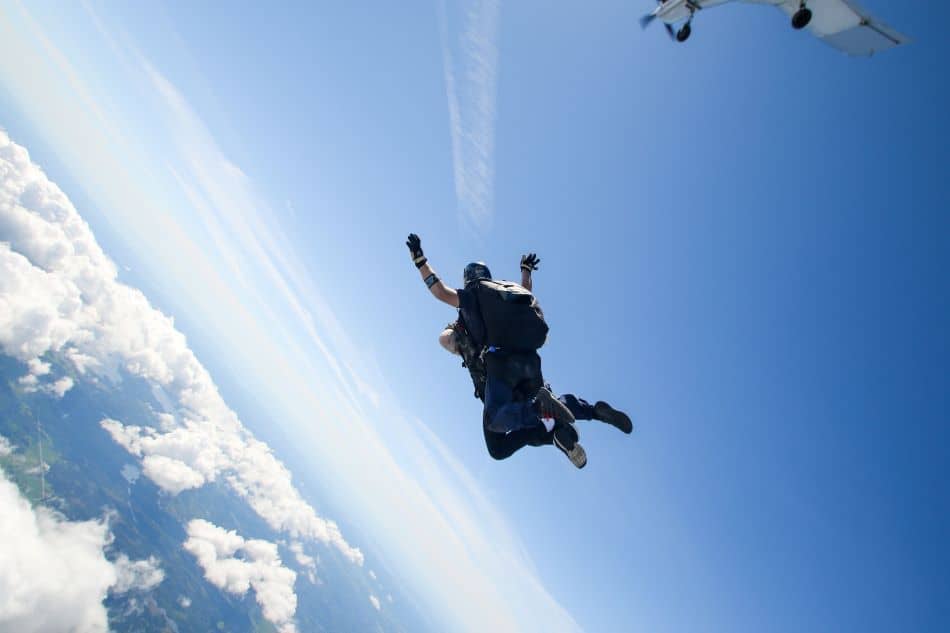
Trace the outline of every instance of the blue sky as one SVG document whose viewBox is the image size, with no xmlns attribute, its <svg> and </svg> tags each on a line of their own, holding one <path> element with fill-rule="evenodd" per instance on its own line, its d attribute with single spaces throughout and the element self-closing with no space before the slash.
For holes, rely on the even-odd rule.
<svg viewBox="0 0 950 633">
<path fill-rule="evenodd" d="M 0 15 L 0 123 L 67 192 L 123 274 L 176 322 L 246 425 L 286 454 L 298 480 L 333 481 L 326 501 L 385 565 L 397 569 L 422 604 L 443 598 L 435 586 L 447 575 L 478 574 L 454 581 L 444 618 L 493 609 L 460 593 L 490 583 L 502 598 L 497 623 L 541 617 L 593 631 L 942 630 L 948 621 L 947 368 L 948 136 L 943 75 L 945 6 L 925 12 L 891 2 L 862 3 L 915 42 L 869 60 L 848 58 L 787 26 L 787 18 L 769 7 L 727 6 L 697 17 L 689 44 L 674 46 L 659 29 L 641 32 L 635 19 L 653 7 L 632 2 L 558 3 L 474 3 L 474 21 L 455 2 L 390 5 L 223 9 L 177 3 L 142 10 L 109 4 L 65 9 L 51 2 L 7 7 Z M 516 277 L 519 254 L 535 250 L 543 260 L 534 285 L 553 330 L 542 357 L 553 387 L 627 408 L 637 427 L 631 438 L 590 422 L 579 428 L 591 463 L 578 473 L 553 449 L 526 449 L 503 463 L 489 460 L 466 373 L 435 342 L 451 311 L 427 296 L 402 242 L 414 230 L 438 272 L 452 280 L 471 259 L 485 259 L 498 276 Z M 487 137 L 461 135 L 452 116 L 452 94 L 458 95 L 460 124 Z M 452 569 L 460 550 L 453 537 L 472 538 L 464 566 Z M 471 61 L 473 53 L 498 53 L 489 67 Z M 407 496 L 416 515 L 394 515 Z"/>
</svg>

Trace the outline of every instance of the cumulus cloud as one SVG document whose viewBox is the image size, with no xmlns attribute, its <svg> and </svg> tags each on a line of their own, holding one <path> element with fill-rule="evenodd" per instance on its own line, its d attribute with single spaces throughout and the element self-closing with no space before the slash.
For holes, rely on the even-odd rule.
<svg viewBox="0 0 950 633">
<path fill-rule="evenodd" d="M 164 580 L 164 572 L 160 567 L 158 559 L 152 556 L 147 559 L 135 561 L 129 559 L 125 554 L 121 554 L 114 562 L 117 576 L 116 583 L 110 588 L 113 593 L 120 594 L 132 591 L 146 592 L 154 588 Z"/>
<path fill-rule="evenodd" d="M 0 457 L 5 457 L 11 455 L 15 447 L 7 438 L 0 434 Z"/>
<path fill-rule="evenodd" d="M 38 359 L 30 359 L 27 363 L 30 375 L 41 376 L 49 374 L 51 370 L 51 365 Z"/>
<path fill-rule="evenodd" d="M 52 365 L 37 358 L 27 360 L 28 373 L 19 378 L 18 382 L 24 390 L 29 393 L 40 391 L 62 398 L 64 394 L 74 386 L 74 382 L 71 377 L 65 376 L 51 383 L 45 384 L 41 384 L 42 377 L 50 375 Z"/>
<path fill-rule="evenodd" d="M 373 570 L 369 570 L 368 573 L 369 577 L 373 580 L 377 580 L 377 577 L 374 571 Z"/>
<path fill-rule="evenodd" d="M 307 554 L 304 550 L 303 544 L 299 542 L 292 542 L 289 546 L 290 551 L 294 554 L 295 559 L 299 565 L 303 568 L 307 575 L 308 580 L 313 584 L 317 584 L 316 569 L 316 562 L 315 558 Z"/>
<path fill-rule="evenodd" d="M 381 609 L 381 605 L 379 599 L 374 595 L 370 594 L 369 596 L 369 600 L 375 609 L 378 611 Z"/>
<path fill-rule="evenodd" d="M 181 607 L 185 609 L 190 608 L 192 601 L 189 597 L 183 595 L 178 597 L 178 603 Z"/>
<path fill-rule="evenodd" d="M 135 484 L 142 472 L 137 467 L 131 464 L 126 464 L 121 468 L 120 473 L 130 486 Z"/>
<path fill-rule="evenodd" d="M 298 563 L 306 567 L 315 567 L 315 559 L 304 552 L 302 543 L 294 542 L 290 544 L 289 548 L 294 555 Z"/>
<path fill-rule="evenodd" d="M 67 376 L 57 380 L 49 386 L 50 393 L 61 399 L 66 392 L 70 390 L 74 385 L 74 381 L 71 377 Z"/>
<path fill-rule="evenodd" d="M 118 282 L 116 267 L 103 253 L 88 227 L 62 192 L 30 160 L 27 152 L 0 130 L 0 350 L 27 363 L 37 388 L 39 376 L 49 372 L 49 365 L 39 360 L 46 353 L 58 354 L 72 362 L 80 374 L 90 372 L 117 380 L 123 371 L 156 383 L 169 395 L 177 414 L 160 418 L 158 428 L 129 425 L 108 418 L 100 423 L 116 442 L 141 459 L 143 473 L 171 495 L 221 479 L 237 492 L 270 526 L 299 539 L 312 539 L 335 547 L 353 563 L 362 564 L 362 552 L 348 544 L 335 523 L 319 517 L 293 485 L 290 471 L 272 454 L 268 446 L 254 438 L 224 402 L 205 368 L 200 364 L 171 319 L 152 307 L 142 293 Z M 74 383 L 68 376 L 47 386 L 50 393 L 61 397 Z"/>
<path fill-rule="evenodd" d="M 37 376 L 32 374 L 28 374 L 19 378 L 18 382 L 25 391 L 30 392 L 34 392 L 38 389 L 38 385 L 39 381 Z"/>
<path fill-rule="evenodd" d="M 293 618 L 296 610 L 297 598 L 294 592 L 295 572 L 282 565 L 276 544 L 265 540 L 245 539 L 232 530 L 226 530 L 207 521 L 198 519 L 190 521 L 187 527 L 188 538 L 183 547 L 194 556 L 204 571 L 206 579 L 217 587 L 232 594 L 243 595 L 250 589 L 254 590 L 256 599 L 265 618 L 276 626 L 281 633 L 289 633 L 296 630 Z"/>
<path fill-rule="evenodd" d="M 45 633 L 53 631 L 70 631 L 76 633 L 95 633 L 108 631 L 107 610 L 102 603 L 109 593 L 146 592 L 158 585 L 165 577 L 155 557 L 136 561 L 121 553 L 113 563 L 105 555 L 113 540 L 109 528 L 109 516 L 90 521 L 72 521 L 44 506 L 33 507 L 0 469 L 0 603 L 0 630 L 21 633 Z M 9 444 L 0 436 L 0 455 Z"/>
<path fill-rule="evenodd" d="M 51 383 L 45 384 L 41 384 L 38 374 L 29 373 L 19 378 L 18 382 L 24 390 L 29 393 L 42 392 L 61 398 L 74 386 L 74 382 L 72 378 L 68 376 L 63 377 Z"/>
<path fill-rule="evenodd" d="M 110 541 L 108 527 L 104 521 L 71 522 L 44 507 L 34 509 L 0 470 L 0 557 L 0 630 L 26 633 L 56 631 L 98 632 L 107 630 L 107 613 L 102 603 L 110 587 L 116 583 L 117 575 L 113 565 L 104 557 L 103 549 Z"/>
<path fill-rule="evenodd" d="M 71 363 L 80 375 L 85 375 L 91 369 L 101 366 L 98 360 L 88 354 L 84 354 L 75 348 L 67 348 L 63 354 Z"/>
</svg>

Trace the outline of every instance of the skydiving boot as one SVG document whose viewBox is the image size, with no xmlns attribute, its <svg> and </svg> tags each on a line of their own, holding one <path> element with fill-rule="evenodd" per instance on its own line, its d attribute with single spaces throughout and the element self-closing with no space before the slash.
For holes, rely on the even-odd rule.
<svg viewBox="0 0 950 633">
<path fill-rule="evenodd" d="M 566 455 L 573 465 L 580 469 L 586 467 L 587 459 L 586 453 L 579 441 L 578 433 L 572 424 L 567 424 L 555 428 L 553 435 L 553 444 Z"/>
<path fill-rule="evenodd" d="M 537 409 L 539 418 L 551 418 L 555 420 L 555 429 L 573 423 L 575 419 L 569 408 L 555 397 L 551 391 L 546 387 L 542 387 L 535 397 L 535 405 Z"/>
<path fill-rule="evenodd" d="M 599 400 L 594 406 L 594 419 L 602 421 L 615 427 L 627 434 L 631 433 L 633 429 L 632 423 L 628 415 L 621 411 L 614 409 L 607 403 Z"/>
</svg>

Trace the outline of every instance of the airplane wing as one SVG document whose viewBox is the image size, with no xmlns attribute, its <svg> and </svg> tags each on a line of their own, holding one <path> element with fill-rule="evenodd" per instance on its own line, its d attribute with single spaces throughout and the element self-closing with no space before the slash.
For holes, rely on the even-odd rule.
<svg viewBox="0 0 950 633">
<path fill-rule="evenodd" d="M 807 28 L 817 37 L 833 47 L 850 55 L 867 56 L 907 43 L 909 39 L 871 16 L 851 0 L 807 0 L 807 7 L 812 11 L 813 16 Z M 800 9 L 801 0 L 745 0 L 749 2 L 775 5 L 790 16 Z"/>
<path fill-rule="evenodd" d="M 691 18 L 694 10 L 711 8 L 715 6 L 730 2 L 733 0 L 661 0 L 652 15 L 660 18 L 664 22 L 671 25 L 686 21 Z M 690 4 L 694 5 L 692 8 Z"/>
</svg>

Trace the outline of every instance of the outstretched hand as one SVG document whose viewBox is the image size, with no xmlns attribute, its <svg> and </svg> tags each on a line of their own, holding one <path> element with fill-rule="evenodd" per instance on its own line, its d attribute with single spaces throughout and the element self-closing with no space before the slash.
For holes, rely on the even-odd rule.
<svg viewBox="0 0 950 633">
<path fill-rule="evenodd" d="M 535 253 L 530 253 L 522 256 L 520 266 L 523 271 L 529 272 L 537 270 L 540 260 Z"/>
<path fill-rule="evenodd" d="M 421 240 L 417 234 L 411 233 L 408 237 L 406 244 L 410 251 L 411 257 L 417 268 L 418 268 L 425 264 L 426 260 L 421 247 Z"/>
<path fill-rule="evenodd" d="M 408 247 L 413 258 L 417 256 L 422 255 L 421 240 L 418 235 L 414 233 L 410 233 L 406 242 L 407 247 Z"/>
</svg>

